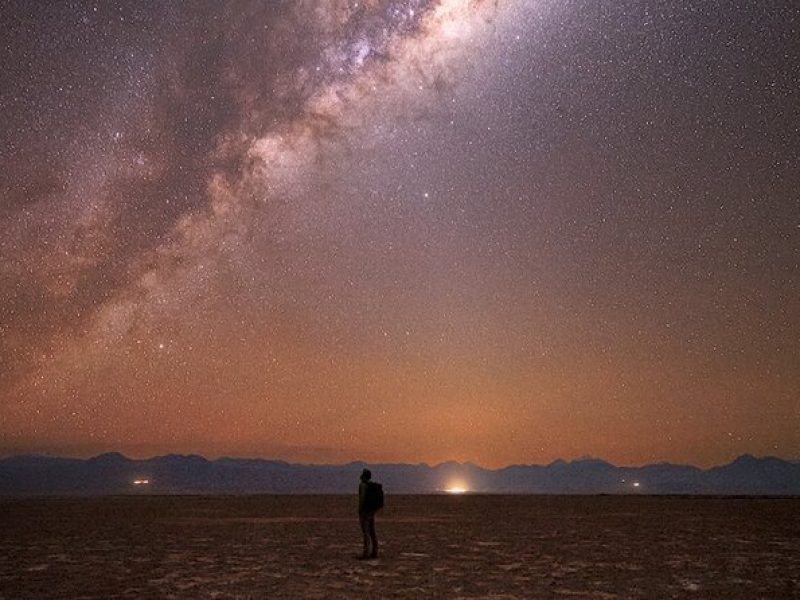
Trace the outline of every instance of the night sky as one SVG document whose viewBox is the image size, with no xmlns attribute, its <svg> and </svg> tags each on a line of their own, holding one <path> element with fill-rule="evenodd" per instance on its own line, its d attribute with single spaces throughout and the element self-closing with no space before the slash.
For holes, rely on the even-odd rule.
<svg viewBox="0 0 800 600">
<path fill-rule="evenodd" d="M 43 452 L 82 456 L 115 449 L 135 457 L 171 452 L 267 457 L 311 462 L 469 460 L 489 467 L 592 455 L 625 465 L 664 460 L 710 465 L 746 452 L 800 458 L 800 8 L 797 3 L 730 0 L 276 0 L 231 2 L 2 2 L 0 14 L 0 454 Z"/>
</svg>

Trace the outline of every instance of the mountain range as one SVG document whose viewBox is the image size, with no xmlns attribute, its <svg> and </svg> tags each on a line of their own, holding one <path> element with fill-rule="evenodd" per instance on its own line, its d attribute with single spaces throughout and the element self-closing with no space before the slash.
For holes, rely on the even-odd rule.
<svg viewBox="0 0 800 600">
<path fill-rule="evenodd" d="M 589 458 L 569 462 L 558 460 L 546 465 L 514 465 L 494 470 L 467 463 L 448 462 L 432 466 L 425 464 L 369 464 L 358 462 L 336 465 L 293 464 L 277 460 L 226 458 L 210 460 L 198 455 L 168 455 L 139 460 L 130 459 L 119 453 L 108 453 L 85 459 L 30 455 L 0 458 L 0 495 L 62 495 L 153 494 L 245 494 L 250 493 L 289 494 L 354 493 L 362 469 L 368 466 L 387 493 L 422 493 L 461 492 L 525 494 L 698 494 L 721 495 L 800 495 L 800 463 L 772 457 L 741 456 L 729 464 L 703 469 L 694 466 L 663 463 L 634 467 L 616 466 L 602 460 Z"/>
</svg>

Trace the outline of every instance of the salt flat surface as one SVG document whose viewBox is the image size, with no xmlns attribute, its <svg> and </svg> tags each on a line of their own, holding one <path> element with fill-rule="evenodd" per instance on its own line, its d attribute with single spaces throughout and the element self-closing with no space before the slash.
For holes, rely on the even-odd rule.
<svg viewBox="0 0 800 600">
<path fill-rule="evenodd" d="M 800 499 L 506 496 L 390 496 L 376 523 L 383 551 L 377 561 L 357 561 L 361 534 L 355 514 L 356 498 L 339 496 L 156 497 L 141 496 L 83 499 L 0 499 L 0 598 L 106 598 L 110 597 L 219 598 L 425 598 L 534 598 L 567 597 L 610 598 L 800 598 Z"/>
</svg>

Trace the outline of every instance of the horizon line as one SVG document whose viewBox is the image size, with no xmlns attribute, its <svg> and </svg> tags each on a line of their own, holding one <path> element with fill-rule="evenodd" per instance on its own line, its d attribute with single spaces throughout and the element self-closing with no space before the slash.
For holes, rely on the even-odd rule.
<svg viewBox="0 0 800 600">
<path fill-rule="evenodd" d="M 436 468 L 448 465 L 471 467 L 487 471 L 498 471 L 515 467 L 548 467 L 559 463 L 570 464 L 589 462 L 601 462 L 615 468 L 641 468 L 651 466 L 666 465 L 693 468 L 704 471 L 719 467 L 730 465 L 744 458 L 751 458 L 755 460 L 767 460 L 772 459 L 793 464 L 800 463 L 799 458 L 785 458 L 774 455 L 764 455 L 758 456 L 747 452 L 737 455 L 729 461 L 704 467 L 685 462 L 672 462 L 665 460 L 634 465 L 619 465 L 605 459 L 588 455 L 572 459 L 557 458 L 547 463 L 512 463 L 497 467 L 487 467 L 468 461 L 447 460 L 438 463 L 390 461 L 368 461 L 361 459 L 355 459 L 345 462 L 320 463 L 316 462 L 295 462 L 280 458 L 221 455 L 213 459 L 198 453 L 169 452 L 140 458 L 132 458 L 120 451 L 111 450 L 84 457 L 72 456 L 42 452 L 17 453 L 0 455 L 0 461 L 16 458 L 46 458 L 87 461 L 110 455 L 118 455 L 127 461 L 142 462 L 173 456 L 185 458 L 196 457 L 209 462 L 224 460 L 243 460 L 284 463 L 290 466 L 319 467 L 345 467 L 353 465 L 378 466 L 423 466 L 429 468 Z"/>
</svg>

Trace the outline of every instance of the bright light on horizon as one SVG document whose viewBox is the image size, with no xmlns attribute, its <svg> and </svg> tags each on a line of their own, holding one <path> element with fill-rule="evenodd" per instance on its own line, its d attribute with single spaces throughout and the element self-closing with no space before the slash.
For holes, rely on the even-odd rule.
<svg viewBox="0 0 800 600">
<path fill-rule="evenodd" d="M 460 494 L 464 494 L 470 491 L 467 483 L 462 479 L 459 478 L 450 480 L 445 486 L 443 491 L 448 494 L 452 494 L 456 495 Z"/>
</svg>

